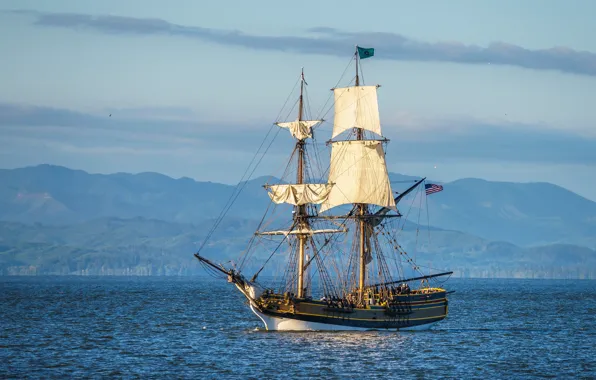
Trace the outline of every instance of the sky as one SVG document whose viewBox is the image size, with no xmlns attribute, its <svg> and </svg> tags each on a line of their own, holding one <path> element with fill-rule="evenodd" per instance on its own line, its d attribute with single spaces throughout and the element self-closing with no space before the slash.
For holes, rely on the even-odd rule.
<svg viewBox="0 0 596 380">
<path fill-rule="evenodd" d="M 355 45 L 375 48 L 375 57 L 361 61 L 364 84 L 379 84 L 379 107 L 384 136 L 389 139 L 386 161 L 391 172 L 423 176 L 444 182 L 472 177 L 501 181 L 556 183 L 596 202 L 596 39 L 593 27 L 596 2 L 588 0 L 415 1 L 380 0 L 366 4 L 361 1 L 207 1 L 104 0 L 100 2 L 73 0 L 3 0 L 0 4 L 0 168 L 12 168 L 48 163 L 99 173 L 156 171 L 171 176 L 232 184 L 238 181 L 274 122 L 295 119 L 295 109 L 284 105 L 289 94 L 291 106 L 301 67 L 305 72 L 310 116 L 332 118 L 329 88 L 348 84 L 354 74 L 343 74 L 352 57 Z M 290 136 L 279 134 L 255 175 L 276 174 L 293 147 Z M 329 154 L 324 142 L 330 138 L 331 125 L 328 121 L 316 130 L 317 150 Z"/>
</svg>

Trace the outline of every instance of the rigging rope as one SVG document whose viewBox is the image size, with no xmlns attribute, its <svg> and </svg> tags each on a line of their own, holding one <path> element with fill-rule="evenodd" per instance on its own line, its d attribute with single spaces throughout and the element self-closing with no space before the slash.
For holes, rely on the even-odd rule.
<svg viewBox="0 0 596 380">
<path fill-rule="evenodd" d="M 260 272 L 261 272 L 272 257 L 277 251 L 281 245 L 287 238 L 287 235 L 271 254 L 262 266 L 253 277 L 255 280 Z M 334 87 L 337 87 L 343 78 L 350 65 L 353 58 L 350 58 L 350 61 L 344 70 L 340 78 Z M 309 104 L 308 91 L 307 93 L 306 88 L 302 96 L 306 98 L 306 103 Z M 327 105 L 331 97 L 331 94 L 327 100 L 325 104 L 319 113 L 319 116 Z M 323 115 L 322 117 L 318 117 L 317 119 L 323 119 L 332 108 L 331 106 Z M 318 251 L 308 262 L 306 266 L 308 266 L 317 255 Z M 306 166 L 307 175 L 310 168 L 307 164 Z M 313 141 L 314 139 L 314 127 L 313 129 Z M 315 149 L 315 153 L 318 157 L 318 153 Z M 291 229 L 295 226 L 295 221 L 294 223 Z M 244 264 L 245 260 L 241 263 Z M 266 217 L 264 215 L 263 219 Z M 303 95 L 306 94 L 306 96 Z"/>
<path fill-rule="evenodd" d="M 425 192 L 426 211 L 427 213 L 427 226 L 429 238 L 429 247 L 431 243 L 430 226 L 430 221 L 428 203 L 428 197 Z M 426 184 L 426 181 L 423 182 Z"/>
<path fill-rule="evenodd" d="M 239 260 L 241 261 L 239 269 L 242 269 L 249 258 L 251 254 L 251 249 L 256 239 L 257 235 L 253 235 L 251 239 L 247 248 L 242 255 L 243 257 Z M 268 206 L 258 226 L 257 227 L 257 231 L 259 231 L 263 225 L 263 223 L 268 214 L 270 208 L 273 203 L 269 202 Z M 294 149 L 291 154 L 290 159 L 286 165 L 282 178 L 286 176 L 286 175 L 290 169 L 292 159 L 296 152 L 296 149 Z M 275 209 L 277 205 L 275 205 L 274 208 Z"/>
<path fill-rule="evenodd" d="M 328 110 L 323 113 L 329 102 L 329 101 L 333 95 L 333 91 L 321 109 L 317 114 L 319 115 L 318 119 L 324 119 L 325 117 L 333 107 L 333 105 L 330 106 Z M 340 78 L 333 88 L 336 88 L 339 84 L 345 75 L 345 74 L 350 66 L 354 58 L 352 57 L 351 57 Z"/>
<path fill-rule="evenodd" d="M 257 280 L 256 279 L 260 273 L 264 268 L 271 258 L 277 251 L 286 240 L 290 240 L 288 238 L 289 234 L 283 237 L 285 238 L 280 242 L 276 248 L 271 254 L 262 266 L 253 276 L 251 281 Z M 293 230 L 297 223 L 295 220 L 292 226 L 291 225 L 290 231 Z"/>
<path fill-rule="evenodd" d="M 279 133 L 280 129 L 278 129 L 273 138 L 247 178 L 246 175 L 249 171 L 255 160 L 258 156 L 262 148 L 272 131 L 275 124 L 272 124 L 267 133 L 249 164 L 243 175 L 230 196 L 224 207 L 217 218 L 215 223 L 209 231 L 206 237 L 197 252 L 200 253 L 219 225 L 254 173 L 275 139 Z M 300 79 L 298 79 L 286 100 L 276 119 L 277 120 L 281 115 L 292 94 L 300 81 Z"/>
</svg>

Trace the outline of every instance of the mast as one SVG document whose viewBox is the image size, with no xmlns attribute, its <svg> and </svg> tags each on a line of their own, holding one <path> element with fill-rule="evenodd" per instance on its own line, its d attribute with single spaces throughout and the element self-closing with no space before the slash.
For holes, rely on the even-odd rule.
<svg viewBox="0 0 596 380">
<path fill-rule="evenodd" d="M 364 292 L 366 272 L 366 254 L 365 250 L 367 246 L 371 246 L 368 243 L 368 237 L 366 229 L 367 226 L 364 217 L 367 212 L 367 205 L 363 203 L 359 203 L 358 206 L 360 218 L 359 225 L 360 223 L 359 252 L 359 284 L 358 288 L 359 294 L 359 302 L 364 303 Z M 358 47 L 356 44 L 355 57 L 355 65 L 356 71 L 355 84 L 356 88 L 360 85 L 359 80 L 358 59 L 359 61 L 358 51 Z M 360 128 L 356 128 L 356 140 L 363 140 L 364 129 Z"/>
<path fill-rule="evenodd" d="M 282 128 L 287 129 L 292 136 L 297 140 L 292 156 L 297 152 L 297 164 L 296 183 L 290 184 L 264 185 L 272 202 L 277 204 L 284 203 L 294 205 L 292 226 L 288 229 L 269 231 L 256 231 L 255 235 L 281 235 L 288 239 L 291 235 L 297 239 L 298 247 L 296 297 L 305 298 L 305 267 L 309 266 L 305 262 L 305 254 L 306 244 L 310 236 L 315 234 L 346 233 L 346 228 L 334 229 L 323 229 L 313 230 L 308 221 L 307 204 L 320 204 L 326 201 L 332 188 L 332 183 L 309 183 L 305 181 L 305 169 L 306 155 L 305 150 L 307 138 L 312 138 L 312 128 L 324 120 L 304 120 L 304 95 L 306 82 L 304 78 L 304 73 L 302 69 L 300 80 L 300 94 L 297 120 L 287 122 L 276 122 L 275 124 Z"/>
<path fill-rule="evenodd" d="M 356 45 L 355 58 L 355 62 L 356 62 L 355 66 L 356 70 L 355 85 L 355 86 L 359 86 L 359 78 L 358 61 L 358 45 Z M 359 129 L 360 131 L 360 128 Z"/>
<path fill-rule="evenodd" d="M 298 269 L 297 298 L 304 298 L 304 258 L 305 254 L 304 251 L 306 238 L 306 234 L 299 234 L 298 237 L 299 246 Z M 303 184 L 304 178 L 304 151 L 305 139 L 298 139 L 296 146 L 298 153 L 297 184 Z M 297 208 L 296 219 L 299 230 L 306 229 L 306 210 L 305 205 L 298 205 Z M 303 101 L 304 79 L 303 68 L 301 74 L 301 80 L 298 115 L 298 124 L 303 120 Z"/>
</svg>

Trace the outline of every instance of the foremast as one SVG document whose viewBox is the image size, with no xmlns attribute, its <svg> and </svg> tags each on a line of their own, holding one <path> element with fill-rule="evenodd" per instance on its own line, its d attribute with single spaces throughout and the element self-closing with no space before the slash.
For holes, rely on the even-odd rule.
<svg viewBox="0 0 596 380">
<path fill-rule="evenodd" d="M 307 234 L 301 233 L 298 236 L 298 248 L 299 252 L 297 270 L 297 298 L 304 298 L 304 266 L 306 235 Z M 303 184 L 304 180 L 304 153 L 305 139 L 298 139 L 296 143 L 296 148 L 298 152 L 297 179 L 296 183 L 299 185 Z M 294 217 L 294 224 L 297 225 L 299 230 L 306 230 L 310 229 L 308 223 L 305 204 L 299 204 Z M 303 121 L 303 113 L 304 103 L 303 99 L 304 93 L 304 72 L 302 68 L 301 73 L 298 118 L 299 123 Z"/>
<path fill-rule="evenodd" d="M 302 69 L 300 80 L 300 90 L 298 116 L 295 121 L 275 123 L 280 127 L 288 129 L 292 136 L 296 139 L 295 152 L 297 152 L 297 171 L 295 184 L 271 185 L 264 186 L 269 190 L 269 196 L 274 203 L 286 203 L 294 205 L 293 218 L 293 223 L 289 230 L 256 232 L 261 235 L 275 235 L 296 236 L 298 244 L 297 273 L 297 281 L 296 298 L 302 298 L 306 297 L 304 284 L 305 276 L 305 250 L 306 244 L 311 235 L 323 233 L 332 233 L 345 232 L 345 230 L 327 229 L 313 230 L 309 222 L 309 216 L 306 208 L 306 204 L 320 204 L 328 197 L 332 184 L 305 183 L 305 153 L 306 139 L 312 136 L 312 128 L 323 120 L 304 120 L 304 87 L 306 83 Z"/>
</svg>

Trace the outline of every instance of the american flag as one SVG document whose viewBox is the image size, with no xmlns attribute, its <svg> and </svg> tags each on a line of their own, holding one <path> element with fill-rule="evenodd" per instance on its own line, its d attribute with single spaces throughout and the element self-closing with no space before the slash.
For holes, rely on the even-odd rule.
<svg viewBox="0 0 596 380">
<path fill-rule="evenodd" d="M 443 190 L 443 186 L 442 185 L 430 184 L 425 184 L 426 195 L 428 195 L 434 193 L 439 192 Z"/>
</svg>

